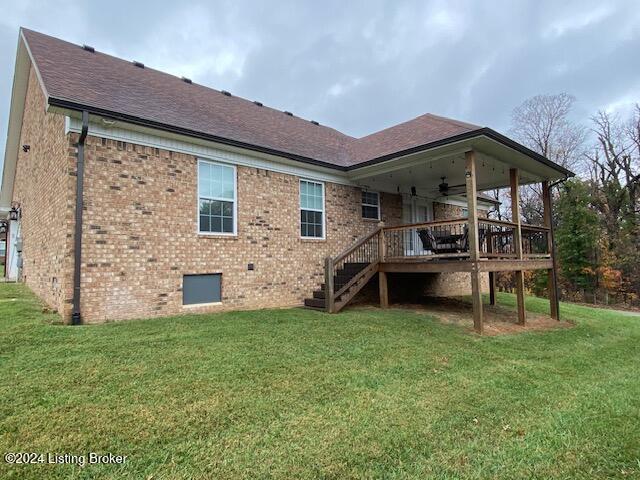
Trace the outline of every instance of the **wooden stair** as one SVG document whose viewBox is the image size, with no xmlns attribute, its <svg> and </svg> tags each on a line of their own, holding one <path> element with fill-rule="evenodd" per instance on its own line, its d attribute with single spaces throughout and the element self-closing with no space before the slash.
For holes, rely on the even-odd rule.
<svg viewBox="0 0 640 480">
<path fill-rule="evenodd" d="M 360 239 L 336 257 L 325 259 L 325 281 L 318 289 L 314 291 L 311 298 L 305 299 L 304 303 L 306 307 L 325 310 L 330 313 L 336 313 L 349 303 L 355 296 L 369 281 L 378 271 L 379 259 L 381 255 L 381 245 L 383 241 L 383 229 L 379 228 Z"/>
<path fill-rule="evenodd" d="M 336 271 L 334 277 L 334 285 L 335 291 L 338 291 L 346 285 L 363 270 L 370 265 L 367 263 L 345 263 L 343 268 Z M 312 295 L 312 298 L 305 299 L 304 304 L 307 307 L 325 310 L 326 306 L 326 283 L 322 283 L 319 289 L 315 290 Z M 350 292 L 352 288 L 354 288 L 361 282 L 354 282 L 341 296 L 341 297 Z M 340 297 L 335 300 L 340 300 Z"/>
</svg>

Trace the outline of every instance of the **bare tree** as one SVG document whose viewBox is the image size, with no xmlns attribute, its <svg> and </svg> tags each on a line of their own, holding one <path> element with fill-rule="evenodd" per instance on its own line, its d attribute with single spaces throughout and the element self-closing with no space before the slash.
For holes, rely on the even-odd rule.
<svg viewBox="0 0 640 480">
<path fill-rule="evenodd" d="M 601 111 L 592 117 L 593 131 L 596 140 L 590 151 L 584 154 L 588 162 L 591 182 L 592 203 L 599 212 L 601 221 L 605 226 L 607 234 L 604 240 L 605 250 L 613 255 L 612 264 L 622 271 L 631 290 L 636 292 L 640 291 L 640 275 L 637 268 L 640 256 L 640 105 L 636 105 L 634 112 L 627 121 L 622 120 L 619 115 Z"/>
<path fill-rule="evenodd" d="M 591 152 L 584 153 L 588 161 L 592 182 L 601 189 L 615 189 L 618 196 L 617 203 L 627 199 L 634 212 L 639 214 L 638 205 L 640 198 L 640 105 L 636 105 L 634 113 L 626 123 L 617 115 L 601 111 L 591 119 L 594 125 L 593 130 L 597 140 Z"/>
<path fill-rule="evenodd" d="M 630 190 L 630 197 L 636 213 L 640 213 L 640 117 L 640 104 L 636 104 L 632 116 L 624 127 L 625 133 L 630 143 L 628 152 L 621 165 L 625 175 L 625 183 Z"/>
<path fill-rule="evenodd" d="M 585 127 L 572 122 L 569 118 L 575 100 L 574 96 L 564 93 L 553 95 L 537 95 L 527 100 L 515 108 L 512 114 L 512 127 L 510 131 L 510 135 L 534 151 L 571 170 L 579 170 L 582 150 L 586 135 Z M 521 208 L 523 219 L 530 223 L 538 223 L 542 221 L 543 215 L 542 193 L 539 184 L 522 187 L 521 194 Z"/>
<path fill-rule="evenodd" d="M 575 100 L 574 96 L 564 93 L 553 95 L 537 95 L 525 101 L 512 112 L 512 124 L 511 135 L 525 145 L 535 151 L 568 169 L 577 169 L 577 164 L 580 160 L 581 148 L 585 141 L 586 131 L 584 127 L 572 122 L 569 118 Z"/>
</svg>

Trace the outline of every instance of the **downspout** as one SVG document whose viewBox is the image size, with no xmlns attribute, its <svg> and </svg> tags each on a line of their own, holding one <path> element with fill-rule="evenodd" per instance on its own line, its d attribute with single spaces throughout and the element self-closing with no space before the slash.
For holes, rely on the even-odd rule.
<svg viewBox="0 0 640 480">
<path fill-rule="evenodd" d="M 74 242 L 74 260 L 73 283 L 73 296 L 72 325 L 78 325 L 82 323 L 80 305 L 81 283 L 81 265 L 82 243 L 83 217 L 83 212 L 84 204 L 83 200 L 84 174 L 84 147 L 88 131 L 89 113 L 85 109 L 82 113 L 82 127 L 79 139 L 76 145 L 77 149 L 77 171 L 75 217 Z"/>
</svg>

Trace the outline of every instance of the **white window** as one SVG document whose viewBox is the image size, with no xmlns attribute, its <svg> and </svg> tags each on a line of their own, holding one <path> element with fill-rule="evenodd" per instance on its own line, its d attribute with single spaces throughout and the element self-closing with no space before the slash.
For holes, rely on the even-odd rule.
<svg viewBox="0 0 640 480">
<path fill-rule="evenodd" d="M 362 218 L 367 219 L 371 219 L 380 220 L 380 202 L 379 193 L 375 192 L 362 191 Z"/>
<path fill-rule="evenodd" d="M 306 180 L 300 180 L 300 216 L 301 238 L 325 238 L 324 231 L 324 184 L 317 182 Z"/>
<path fill-rule="evenodd" d="M 199 202 L 198 221 L 198 233 L 209 234 L 233 235 L 237 233 L 236 217 L 237 208 L 236 201 L 236 167 L 202 160 L 198 161 L 198 198 Z"/>
</svg>

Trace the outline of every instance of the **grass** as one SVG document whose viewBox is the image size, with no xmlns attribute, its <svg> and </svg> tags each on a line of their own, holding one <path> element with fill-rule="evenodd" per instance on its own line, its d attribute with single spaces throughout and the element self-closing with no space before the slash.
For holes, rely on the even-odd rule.
<svg viewBox="0 0 640 480">
<path fill-rule="evenodd" d="M 128 455 L 125 465 L 10 465 L 0 460 L 0 478 L 431 478 L 564 478 L 640 478 L 640 319 L 601 309 L 562 304 L 561 313 L 578 324 L 575 328 L 495 337 L 478 337 L 423 314 L 401 310 L 354 309 L 332 316 L 302 309 L 225 313 L 77 327 L 54 325 L 55 315 L 45 313 L 33 295 L 20 285 L 0 284 L 0 452 L 109 453 Z M 530 297 L 527 309 L 546 312 L 547 302 Z M 514 297 L 502 293 L 498 302 L 513 307 Z"/>
</svg>

